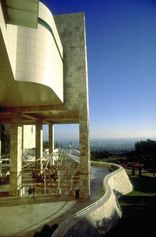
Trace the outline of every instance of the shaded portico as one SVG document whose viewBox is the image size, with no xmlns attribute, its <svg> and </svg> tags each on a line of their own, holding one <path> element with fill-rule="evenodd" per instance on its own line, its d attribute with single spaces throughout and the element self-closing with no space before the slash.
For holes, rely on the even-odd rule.
<svg viewBox="0 0 156 237">
<path fill-rule="evenodd" d="M 22 143 L 23 131 L 22 127 L 25 125 L 36 125 L 36 134 L 35 139 L 36 149 L 36 153 L 35 157 L 36 161 L 36 169 L 42 171 L 41 163 L 41 159 L 39 159 L 43 157 L 43 133 L 42 129 L 43 125 L 47 124 L 49 132 L 49 154 L 52 154 L 54 150 L 54 128 L 55 124 L 73 124 L 71 123 L 79 124 L 80 150 L 80 176 L 79 185 L 81 192 L 81 197 L 86 197 L 87 193 L 86 182 L 89 181 L 89 169 L 87 166 L 88 163 L 83 161 L 87 158 L 84 158 L 89 154 L 84 151 L 88 151 L 88 147 L 86 150 L 85 144 L 87 140 L 88 136 L 87 135 L 88 129 L 85 122 L 80 121 L 80 116 L 78 112 L 74 111 L 67 111 L 63 110 L 63 106 L 59 105 L 59 110 L 56 111 L 55 106 L 49 106 L 49 111 L 47 105 L 44 109 L 44 106 L 24 107 L 15 107 L 1 108 L 0 122 L 7 122 L 10 126 L 10 195 L 19 195 L 22 187 L 22 163 L 23 145 Z"/>
</svg>

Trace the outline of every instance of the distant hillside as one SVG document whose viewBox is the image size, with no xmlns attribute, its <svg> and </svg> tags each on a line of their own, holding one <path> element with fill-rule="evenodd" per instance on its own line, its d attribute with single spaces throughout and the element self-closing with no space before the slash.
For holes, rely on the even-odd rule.
<svg viewBox="0 0 156 237">
<path fill-rule="evenodd" d="M 91 147 L 91 150 L 104 151 L 112 152 L 121 153 L 129 151 L 132 151 L 136 148 L 134 147 L 136 142 L 139 141 L 147 140 L 147 138 L 131 138 L 127 139 L 127 138 L 125 139 L 91 139 L 90 143 Z M 63 140 L 57 140 L 54 144 L 58 147 L 66 148 L 73 147 L 79 149 L 79 141 L 75 139 L 67 139 Z M 152 140 L 156 140 L 156 138 L 152 138 Z"/>
</svg>

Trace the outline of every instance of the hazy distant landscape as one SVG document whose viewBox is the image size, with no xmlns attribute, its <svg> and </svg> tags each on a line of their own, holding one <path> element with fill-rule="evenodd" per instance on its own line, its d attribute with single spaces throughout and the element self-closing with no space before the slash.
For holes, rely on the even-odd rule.
<svg viewBox="0 0 156 237">
<path fill-rule="evenodd" d="M 107 151 L 117 153 L 122 153 L 126 152 L 133 151 L 135 147 L 135 143 L 138 141 L 144 141 L 148 139 L 149 138 L 126 138 L 124 139 L 91 139 L 90 141 L 91 151 Z M 64 139 L 66 140 L 60 140 L 56 141 L 55 145 L 58 147 L 66 148 L 73 147 L 79 149 L 79 141 L 77 140 L 72 139 L 70 140 Z M 156 140 L 156 138 L 152 138 L 152 140 Z"/>
<path fill-rule="evenodd" d="M 130 151 L 134 150 L 134 146 L 137 140 L 138 142 L 138 139 L 94 139 L 92 140 L 91 141 L 91 146 L 92 150 L 96 150 L 100 151 L 101 150 L 118 152 L 120 151 L 121 152 Z"/>
</svg>

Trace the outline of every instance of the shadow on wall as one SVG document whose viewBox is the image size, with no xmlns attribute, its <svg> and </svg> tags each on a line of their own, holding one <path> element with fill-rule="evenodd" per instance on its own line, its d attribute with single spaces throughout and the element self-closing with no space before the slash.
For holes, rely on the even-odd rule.
<svg viewBox="0 0 156 237">
<path fill-rule="evenodd" d="M 88 220 L 85 218 L 84 218 L 79 221 L 74 225 L 70 228 L 64 236 L 65 237 L 80 237 L 78 236 L 84 237 L 88 236 L 89 237 L 101 237 L 105 235 L 106 233 L 107 232 L 118 223 L 119 219 L 120 219 L 117 213 L 114 212 L 109 218 L 105 218 L 101 220 L 96 223 L 96 227 Z"/>
</svg>

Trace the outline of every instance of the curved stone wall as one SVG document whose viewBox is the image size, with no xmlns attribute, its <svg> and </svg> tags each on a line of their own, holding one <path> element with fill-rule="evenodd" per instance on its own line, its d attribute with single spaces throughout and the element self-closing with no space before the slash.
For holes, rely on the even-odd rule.
<svg viewBox="0 0 156 237">
<path fill-rule="evenodd" d="M 99 236 L 104 234 L 112 228 L 118 221 L 122 216 L 122 212 L 118 203 L 119 196 L 123 195 L 129 192 L 133 189 L 132 185 L 124 169 L 117 165 L 112 164 L 109 168 L 116 168 L 116 170 L 106 176 L 103 182 L 105 192 L 104 196 L 91 205 L 72 216 L 62 223 L 54 233 L 51 237 L 59 237 L 63 236 L 67 237 L 71 235 L 71 233 L 81 237 L 90 236 Z M 98 165 L 94 163 L 94 165 Z"/>
</svg>

